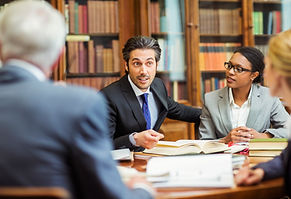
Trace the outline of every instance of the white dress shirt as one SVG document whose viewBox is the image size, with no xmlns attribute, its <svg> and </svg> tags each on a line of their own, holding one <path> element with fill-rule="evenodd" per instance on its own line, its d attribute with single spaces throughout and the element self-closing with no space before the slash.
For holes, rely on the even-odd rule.
<svg viewBox="0 0 291 199">
<path fill-rule="evenodd" d="M 141 96 L 142 95 L 145 93 L 148 93 L 148 103 L 151 119 L 151 129 L 153 128 L 158 118 L 158 107 L 153 95 L 154 94 L 150 91 L 150 87 L 144 92 L 139 89 L 132 81 L 129 75 L 128 76 L 128 80 L 139 102 L 141 108 L 142 108 L 143 100 Z M 133 137 L 133 135 L 137 132 L 135 132 L 129 135 L 129 139 L 132 144 L 136 146 L 136 143 Z"/>
<path fill-rule="evenodd" d="M 233 89 L 229 88 L 229 92 L 230 108 L 230 115 L 232 126 L 232 128 L 236 128 L 240 126 L 246 126 L 246 124 L 250 110 L 251 100 L 252 86 L 251 89 L 249 93 L 248 98 L 241 106 L 238 106 L 234 101 L 232 90 Z"/>
</svg>

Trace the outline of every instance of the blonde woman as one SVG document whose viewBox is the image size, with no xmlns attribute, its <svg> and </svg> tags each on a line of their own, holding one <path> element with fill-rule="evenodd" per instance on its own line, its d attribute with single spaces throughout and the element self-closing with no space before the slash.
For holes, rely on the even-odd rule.
<svg viewBox="0 0 291 199">
<path fill-rule="evenodd" d="M 291 30 L 289 30 L 279 34 L 271 39 L 269 45 L 269 50 L 268 54 L 265 59 L 266 66 L 265 75 L 270 87 L 270 91 L 273 96 L 278 96 L 282 97 L 289 107 L 291 107 Z M 272 160 L 268 162 L 260 164 L 253 168 L 243 167 L 240 171 L 235 177 L 237 185 L 248 185 L 255 184 L 263 180 L 271 179 L 279 177 L 285 177 L 285 185 L 288 196 L 291 196 L 291 148 L 290 138 L 291 132 L 291 122 L 289 117 L 288 131 L 289 133 L 289 139 L 287 148 L 278 156 Z"/>
</svg>

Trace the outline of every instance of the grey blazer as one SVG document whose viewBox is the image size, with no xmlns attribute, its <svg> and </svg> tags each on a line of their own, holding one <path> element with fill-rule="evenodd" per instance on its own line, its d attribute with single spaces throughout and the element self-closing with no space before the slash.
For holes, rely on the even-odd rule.
<svg viewBox="0 0 291 199">
<path fill-rule="evenodd" d="M 258 132 L 262 132 L 267 131 L 274 135 L 274 137 L 287 137 L 288 135 L 287 129 L 284 128 L 289 116 L 279 99 L 274 97 L 270 96 L 268 88 L 255 84 L 253 84 L 252 91 L 250 112 L 247 121 L 246 126 L 254 129 Z M 202 111 L 201 118 L 200 116 L 201 122 L 199 128 L 199 135 L 200 139 L 216 139 L 225 137 L 233 128 L 231 123 L 230 116 L 229 89 L 226 87 L 221 89 L 205 94 L 205 98 L 204 105 Z"/>
</svg>

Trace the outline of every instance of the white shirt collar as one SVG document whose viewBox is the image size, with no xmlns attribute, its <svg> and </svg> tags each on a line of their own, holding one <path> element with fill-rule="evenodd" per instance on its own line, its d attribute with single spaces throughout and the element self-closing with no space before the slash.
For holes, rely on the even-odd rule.
<svg viewBox="0 0 291 199">
<path fill-rule="evenodd" d="M 229 103 L 231 104 L 235 104 L 234 101 L 232 90 L 232 88 L 229 88 Z M 247 101 L 248 101 L 248 104 L 251 100 L 252 89 L 253 85 L 252 85 L 249 93 Z"/>
<path fill-rule="evenodd" d="M 144 92 L 139 89 L 132 81 L 129 75 L 128 76 L 128 80 L 132 88 L 133 89 L 136 96 L 139 96 L 145 93 L 151 94 L 150 93 L 150 86 L 147 90 L 147 91 Z"/>
<path fill-rule="evenodd" d="M 44 74 L 39 68 L 32 64 L 24 61 L 23 60 L 15 59 L 9 59 L 6 63 L 5 61 L 5 65 L 11 65 L 22 68 L 27 71 L 31 73 L 34 76 L 40 81 L 45 81 L 46 79 L 45 75 Z"/>
</svg>

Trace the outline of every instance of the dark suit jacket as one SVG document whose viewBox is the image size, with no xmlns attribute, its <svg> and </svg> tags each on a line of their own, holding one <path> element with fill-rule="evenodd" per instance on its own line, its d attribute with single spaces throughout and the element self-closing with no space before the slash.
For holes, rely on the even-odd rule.
<svg viewBox="0 0 291 199">
<path fill-rule="evenodd" d="M 112 147 L 106 123 L 107 112 L 104 98 L 90 89 L 56 86 L 49 82 L 39 82 L 32 74 L 21 68 L 13 66 L 4 66 L 0 71 L 0 167 L 0 186 L 58 186 L 67 189 L 71 194 L 73 198 L 87 199 L 96 198 L 124 198 L 151 198 L 147 192 L 141 189 L 131 191 L 124 186 L 116 169 L 116 164 L 113 160 L 110 151 Z"/>
<path fill-rule="evenodd" d="M 263 180 L 266 180 L 280 177 L 284 177 L 285 182 L 285 186 L 288 196 L 291 197 L 291 188 L 290 190 L 291 184 L 291 141 L 289 141 L 286 149 L 282 151 L 282 153 L 278 156 L 273 159 L 273 160 L 259 164 L 253 168 L 262 168 L 264 171 L 264 176 Z"/>
<path fill-rule="evenodd" d="M 109 105 L 109 127 L 110 135 L 114 140 L 115 148 L 128 148 L 136 150 L 142 150 L 141 147 L 135 147 L 130 143 L 129 138 L 129 134 L 136 132 L 140 132 L 146 130 L 146 122 L 141 108 L 137 98 L 128 80 L 127 74 L 119 80 L 115 82 L 101 90 L 106 97 L 108 101 Z M 154 95 L 155 100 L 158 102 L 159 112 L 158 120 L 154 126 L 153 130 L 158 131 L 161 125 L 166 117 L 173 119 L 191 122 L 199 123 L 200 119 L 201 110 L 188 106 L 183 105 L 176 102 L 168 96 L 166 88 L 161 79 L 155 78 L 152 83 L 150 88 Z"/>
</svg>

